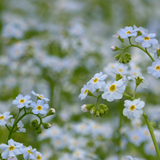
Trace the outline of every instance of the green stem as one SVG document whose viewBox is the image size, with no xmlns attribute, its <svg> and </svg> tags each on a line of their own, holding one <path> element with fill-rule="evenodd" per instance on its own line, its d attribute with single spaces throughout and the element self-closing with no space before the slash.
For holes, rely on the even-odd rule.
<svg viewBox="0 0 160 160">
<path fill-rule="evenodd" d="M 135 99 L 136 91 L 138 86 L 136 85 L 133 95 L 133 101 Z"/>
<path fill-rule="evenodd" d="M 8 130 L 9 132 L 10 130 L 7 124 L 5 124 L 5 125 Z"/>
<path fill-rule="evenodd" d="M 119 149 L 118 154 L 118 159 L 121 160 L 121 145 L 120 147 L 121 139 L 121 130 L 120 132 L 122 125 L 123 112 L 122 114 L 123 110 L 122 100 L 120 100 L 118 108 L 119 106 L 120 110 L 119 121 L 118 131 L 119 135 L 118 142 Z"/>
<path fill-rule="evenodd" d="M 123 93 L 123 96 L 131 99 L 132 101 L 133 99 L 134 98 L 126 93 Z"/>
<path fill-rule="evenodd" d="M 155 147 L 158 158 L 160 160 L 160 154 L 157 142 L 156 143 L 156 139 L 153 131 L 153 127 L 152 127 L 148 118 L 146 114 L 143 112 L 143 116 L 148 127 L 152 140 Z"/>
<path fill-rule="evenodd" d="M 7 142 L 8 142 L 8 141 L 11 137 L 11 136 L 13 133 L 14 129 L 17 125 L 18 122 L 24 117 L 28 114 L 32 114 L 38 117 L 40 121 L 40 125 L 39 123 L 40 126 L 43 122 L 42 123 L 42 118 L 38 115 L 36 115 L 31 112 L 27 112 L 25 113 L 20 117 L 19 117 L 17 121 L 16 120 L 9 133 L 9 134 Z"/>
<path fill-rule="evenodd" d="M 146 48 L 144 49 L 141 47 L 137 45 L 132 44 L 129 38 L 130 45 L 124 48 L 123 48 L 119 50 L 123 50 L 123 51 L 127 49 L 128 48 L 132 47 L 136 47 L 140 49 L 146 53 L 150 58 L 153 62 L 155 61 L 148 51 L 147 50 Z"/>
<path fill-rule="evenodd" d="M 97 98 L 97 100 L 95 105 L 96 107 L 102 94 L 100 94 Z"/>
</svg>

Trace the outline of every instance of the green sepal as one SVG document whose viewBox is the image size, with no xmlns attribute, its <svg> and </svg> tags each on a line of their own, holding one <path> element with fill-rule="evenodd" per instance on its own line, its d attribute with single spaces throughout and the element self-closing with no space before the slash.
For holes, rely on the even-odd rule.
<svg viewBox="0 0 160 160">
<path fill-rule="evenodd" d="M 116 81 L 117 81 L 123 78 L 123 76 L 119 74 L 116 74 Z"/>
<path fill-rule="evenodd" d="M 95 104 L 87 104 L 85 108 L 89 111 L 94 105 Z"/>
<path fill-rule="evenodd" d="M 95 97 L 95 95 L 93 95 L 88 89 L 88 96 L 92 96 Z"/>
<path fill-rule="evenodd" d="M 141 84 L 143 81 L 143 79 L 139 77 L 137 77 L 136 80 L 136 86 L 140 86 L 138 85 Z"/>
<path fill-rule="evenodd" d="M 123 44 L 124 40 L 125 39 L 122 39 L 119 35 L 118 38 Z"/>
</svg>

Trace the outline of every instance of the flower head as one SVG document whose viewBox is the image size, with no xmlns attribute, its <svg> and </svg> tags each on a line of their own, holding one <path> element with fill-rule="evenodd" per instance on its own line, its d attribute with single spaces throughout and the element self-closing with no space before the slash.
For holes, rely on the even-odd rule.
<svg viewBox="0 0 160 160">
<path fill-rule="evenodd" d="M 126 26 L 128 27 L 125 27 L 125 29 L 121 29 L 119 30 L 119 34 L 122 39 L 127 38 L 133 36 L 137 36 L 137 32 L 134 30 L 133 29 L 130 25 L 130 27 Z"/>
<path fill-rule="evenodd" d="M 101 89 L 105 87 L 105 81 L 103 80 L 105 80 L 107 76 L 105 73 L 104 76 L 102 72 L 99 73 L 96 73 L 92 79 L 88 82 L 91 86 L 91 91 L 93 92 L 97 90 L 97 89 Z"/>
<path fill-rule="evenodd" d="M 50 101 L 49 100 L 49 99 L 44 97 L 43 94 L 39 94 L 34 92 L 35 91 L 30 92 L 35 96 L 36 96 L 41 99 L 45 101 L 46 102 Z"/>
<path fill-rule="evenodd" d="M 22 153 L 25 160 L 30 159 L 28 160 L 33 159 L 35 160 L 35 156 L 34 156 L 36 152 L 36 149 L 32 149 L 32 148 L 30 145 L 29 147 L 21 148 L 20 149 L 21 153 Z"/>
<path fill-rule="evenodd" d="M 136 39 L 135 37 L 135 41 L 141 43 L 144 48 L 148 48 L 149 47 L 153 44 L 157 44 L 158 42 L 154 37 L 157 35 L 153 33 L 152 34 L 148 34 L 144 32 L 142 32 L 142 35 L 137 37 Z"/>
<path fill-rule="evenodd" d="M 159 78 L 160 76 L 160 60 L 158 59 L 156 59 L 155 62 L 152 63 L 152 66 L 149 66 L 147 69 L 147 71 L 150 75 L 151 73 L 154 77 Z"/>
<path fill-rule="evenodd" d="M 24 106 L 28 108 L 29 107 L 29 103 L 33 102 L 32 101 L 28 99 L 32 98 L 28 95 L 24 96 L 20 94 L 15 98 L 17 99 L 13 100 L 12 104 L 17 105 L 18 108 L 23 108 Z"/>
<path fill-rule="evenodd" d="M 32 112 L 35 114 L 40 114 L 38 113 L 43 114 L 45 115 L 47 113 L 46 109 L 50 108 L 49 107 L 49 105 L 48 104 L 44 104 L 44 101 L 42 100 L 38 100 L 37 103 L 33 102 L 31 104 L 32 109 L 33 108 Z"/>
<path fill-rule="evenodd" d="M 142 101 L 139 100 L 141 99 L 136 99 L 132 101 L 128 100 L 123 101 L 125 102 L 124 106 L 127 108 L 124 108 L 123 113 L 123 115 L 128 117 L 128 118 L 132 120 L 137 117 L 140 117 L 143 113 L 142 109 L 145 105 L 146 104 Z"/>
<path fill-rule="evenodd" d="M 3 126 L 6 124 L 8 119 L 14 116 L 10 115 L 10 112 L 5 112 L 2 114 L 0 114 L 0 125 Z"/>
<path fill-rule="evenodd" d="M 103 92 L 102 97 L 104 99 L 108 99 L 106 100 L 110 102 L 113 101 L 115 99 L 121 99 L 123 95 L 123 93 L 125 90 L 126 86 L 121 78 L 119 81 L 115 81 L 115 82 L 111 84 L 107 84 L 104 90 L 104 94 Z"/>
<path fill-rule="evenodd" d="M 4 151 L 3 152 L 1 155 L 3 159 L 6 159 L 10 157 L 17 157 L 15 156 L 21 154 L 20 149 L 21 148 L 23 147 L 23 144 L 17 143 L 12 139 L 11 139 L 9 140 L 8 141 L 8 145 L 4 144 L 2 144 L 0 145 L 0 149 Z"/>
<path fill-rule="evenodd" d="M 86 86 L 85 84 L 81 90 L 81 92 L 79 96 L 79 97 L 81 100 L 86 98 L 88 94 L 88 93 L 91 89 L 88 83 L 87 84 Z"/>
</svg>

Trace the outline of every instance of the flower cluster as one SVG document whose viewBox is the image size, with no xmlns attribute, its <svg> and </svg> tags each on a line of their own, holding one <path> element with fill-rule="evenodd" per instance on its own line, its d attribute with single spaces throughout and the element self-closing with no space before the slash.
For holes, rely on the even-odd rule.
<svg viewBox="0 0 160 160">
<path fill-rule="evenodd" d="M 0 149 L 3 151 L 1 155 L 3 159 L 17 159 L 15 158 L 19 155 L 23 155 L 23 158 L 26 160 L 31 159 L 36 160 L 40 160 L 42 156 L 43 155 L 39 152 L 35 150 L 37 149 L 32 149 L 32 147 L 31 146 L 27 147 L 26 147 L 21 143 L 16 142 L 12 139 L 11 139 L 9 140 L 8 141 L 8 145 L 6 144 L 0 144 Z"/>
<path fill-rule="evenodd" d="M 0 144 L 0 148 L 3 152 L 2 151 L 1 157 L 4 159 L 14 159 L 16 160 L 18 155 L 23 155 L 23 158 L 26 160 L 31 159 L 35 159 L 40 160 L 42 156 L 42 154 L 31 147 L 32 146 L 27 147 L 23 146 L 23 144 L 16 142 L 12 139 L 11 138 L 12 134 L 15 132 L 25 132 L 26 130 L 22 121 L 20 120 L 24 117 L 29 114 L 31 114 L 36 115 L 39 119 L 39 123 L 37 119 L 36 119 L 31 122 L 31 125 L 34 130 L 37 130 L 37 133 L 41 133 L 41 125 L 46 129 L 50 128 L 52 126 L 48 123 L 44 123 L 42 119 L 55 113 L 55 109 L 51 108 L 47 113 L 47 108 L 48 110 L 49 106 L 47 103 L 49 100 L 49 99 L 44 97 L 43 95 L 35 93 L 36 92 L 32 91 L 32 94 L 36 96 L 37 98 L 36 102 L 31 102 L 33 101 L 29 99 L 32 98 L 28 95 L 24 96 L 20 94 L 19 94 L 13 102 L 12 104 L 17 105 L 18 109 L 19 107 L 19 112 L 16 118 L 17 119 L 11 119 L 11 123 L 8 122 L 8 120 L 12 117 L 14 116 L 10 115 L 10 112 L 5 112 L 2 114 L 0 114 L 0 126 L 6 126 L 9 132 L 8 141 L 8 145 L 6 144 Z M 22 112 L 23 110 L 23 114 Z"/>
</svg>

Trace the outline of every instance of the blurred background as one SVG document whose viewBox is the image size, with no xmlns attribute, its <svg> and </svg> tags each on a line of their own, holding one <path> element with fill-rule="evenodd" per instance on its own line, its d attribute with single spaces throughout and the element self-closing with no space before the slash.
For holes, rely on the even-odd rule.
<svg viewBox="0 0 160 160">
<path fill-rule="evenodd" d="M 106 104 L 109 108 L 108 114 L 100 118 L 95 117 L 89 113 L 85 113 L 81 112 L 81 105 L 91 103 L 95 103 L 95 99 L 91 98 L 81 101 L 78 96 L 82 87 L 97 73 L 103 70 L 110 62 L 115 63 L 115 53 L 111 51 L 110 47 L 114 45 L 121 46 L 121 43 L 116 39 L 112 37 L 121 28 L 134 25 L 148 29 L 150 33 L 157 33 L 156 39 L 160 39 L 160 12 L 159 8 L 160 4 L 160 0 L 118 0 L 87 0 L 85 1 L 77 0 L 0 0 L 0 7 L 0 87 L 0 113 L 10 110 L 15 117 L 19 109 L 11 103 L 16 98 L 18 94 L 31 95 L 32 90 L 38 93 L 42 94 L 50 99 L 49 106 L 56 109 L 56 115 L 46 119 L 46 122 L 52 122 L 52 127 L 47 130 L 43 130 L 42 134 L 37 136 L 37 133 L 30 128 L 30 120 L 36 118 L 32 116 L 22 120 L 27 130 L 26 133 L 14 133 L 13 139 L 22 143 L 27 146 L 31 145 L 42 153 L 44 160 L 81 160 L 85 158 L 85 160 L 117 160 L 122 159 L 127 155 L 131 155 L 145 159 L 155 159 L 156 154 L 147 132 L 147 128 L 144 124 L 143 119 L 138 120 L 131 125 L 131 121 L 123 116 L 122 123 L 123 127 L 119 128 L 119 116 L 123 107 L 123 100 L 110 103 L 106 101 L 100 101 Z M 159 122 L 160 118 L 159 114 L 160 112 L 159 105 L 160 101 L 159 96 L 160 91 L 158 87 L 160 82 L 150 75 L 146 74 L 146 67 L 152 63 L 141 51 L 133 49 L 129 51 L 132 53 L 132 62 L 139 66 L 144 74 L 149 83 L 148 90 L 144 89 L 140 89 L 138 95 L 147 103 L 146 107 L 151 120 Z M 4 127 L 0 127 L 0 143 L 4 143 L 7 138 L 7 131 Z M 157 122 L 156 129 L 159 136 L 159 126 Z M 136 128 L 139 123 L 141 128 Z M 32 97 L 33 101 L 36 98 Z"/>
</svg>

